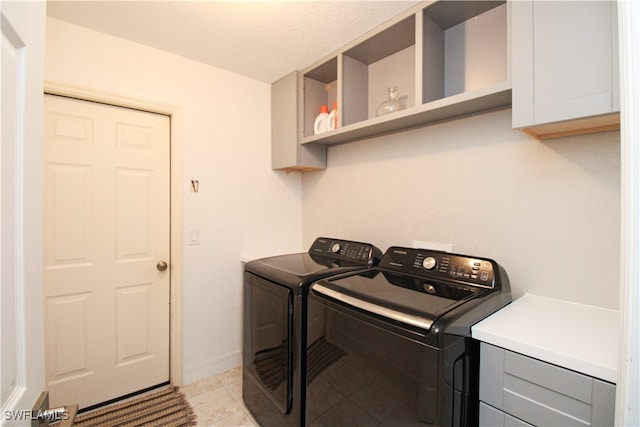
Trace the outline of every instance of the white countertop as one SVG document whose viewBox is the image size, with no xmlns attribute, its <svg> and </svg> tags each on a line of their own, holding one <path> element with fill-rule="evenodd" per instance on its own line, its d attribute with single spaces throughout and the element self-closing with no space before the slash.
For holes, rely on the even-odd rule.
<svg viewBox="0 0 640 427">
<path fill-rule="evenodd" d="M 472 336 L 478 340 L 613 383 L 617 382 L 617 374 L 619 343 L 619 313 L 615 310 L 558 300 L 529 294 L 525 295 L 472 327 Z"/>
</svg>

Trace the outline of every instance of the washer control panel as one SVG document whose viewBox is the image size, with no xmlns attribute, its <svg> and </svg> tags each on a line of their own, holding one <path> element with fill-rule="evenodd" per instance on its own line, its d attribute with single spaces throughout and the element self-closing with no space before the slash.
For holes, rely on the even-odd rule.
<svg viewBox="0 0 640 427">
<path fill-rule="evenodd" d="M 380 267 L 396 271 L 428 278 L 461 282 L 488 287 L 494 287 L 494 278 L 497 264 L 489 259 L 431 250 L 397 247 L 391 247 L 385 253 L 380 263 Z"/>
<path fill-rule="evenodd" d="M 382 254 L 380 250 L 371 244 L 344 240 L 320 237 L 316 239 L 309 250 L 310 254 L 359 263 L 366 265 L 370 265 L 376 263 L 381 258 Z"/>
</svg>

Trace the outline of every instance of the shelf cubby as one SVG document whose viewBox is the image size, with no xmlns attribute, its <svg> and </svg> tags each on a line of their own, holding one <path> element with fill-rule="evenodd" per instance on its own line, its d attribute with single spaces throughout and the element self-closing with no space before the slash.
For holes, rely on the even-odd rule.
<svg viewBox="0 0 640 427">
<path fill-rule="evenodd" d="M 314 123 L 315 119 L 319 113 L 322 105 L 327 105 L 330 112 L 333 107 L 334 102 L 337 102 L 338 98 L 337 88 L 338 86 L 338 61 L 336 56 L 314 67 L 303 74 L 303 102 L 304 106 L 303 113 L 303 137 L 309 137 L 314 136 Z"/>
<path fill-rule="evenodd" d="M 437 2 L 423 10 L 423 20 L 422 33 L 423 41 L 422 64 L 422 102 L 426 103 L 487 87 L 507 80 L 508 68 L 507 35 L 507 4 L 503 1 L 455 1 L 456 7 L 451 7 L 451 2 Z"/>
<path fill-rule="evenodd" d="M 375 111 L 380 104 L 388 99 L 387 87 L 394 86 L 398 87 L 398 94 L 404 107 L 409 108 L 415 105 L 415 15 L 411 15 L 393 25 L 345 51 L 343 55 L 343 99 L 344 103 L 343 120 L 344 126 L 375 118 Z"/>
</svg>

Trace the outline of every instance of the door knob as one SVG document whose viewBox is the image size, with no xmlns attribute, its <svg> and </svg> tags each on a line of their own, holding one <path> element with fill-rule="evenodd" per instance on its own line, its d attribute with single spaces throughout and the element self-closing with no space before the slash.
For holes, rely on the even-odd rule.
<svg viewBox="0 0 640 427">
<path fill-rule="evenodd" d="M 164 261 L 159 261 L 156 266 L 157 270 L 161 271 L 165 271 L 168 267 L 168 264 Z"/>
</svg>

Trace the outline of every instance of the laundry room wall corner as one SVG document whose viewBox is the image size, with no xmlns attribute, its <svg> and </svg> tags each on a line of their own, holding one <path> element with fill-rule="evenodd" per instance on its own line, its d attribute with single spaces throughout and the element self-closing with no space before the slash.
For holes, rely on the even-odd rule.
<svg viewBox="0 0 640 427">
<path fill-rule="evenodd" d="M 181 133 L 183 158 L 178 162 L 183 172 L 175 184 L 182 189 L 183 218 L 179 225 L 183 252 L 182 273 L 183 297 L 183 364 L 185 384 L 240 363 L 242 289 L 241 256 L 270 254 L 301 248 L 301 177 L 297 174 L 274 173 L 270 167 L 270 88 L 268 84 L 171 54 L 47 17 L 45 79 L 60 82 L 162 105 L 175 105 L 183 116 Z M 198 230 L 198 244 L 188 241 L 190 230 Z M 191 192 L 191 179 L 199 181 L 199 192 Z M 247 126 L 247 118 L 251 118 L 251 126 Z"/>
</svg>

